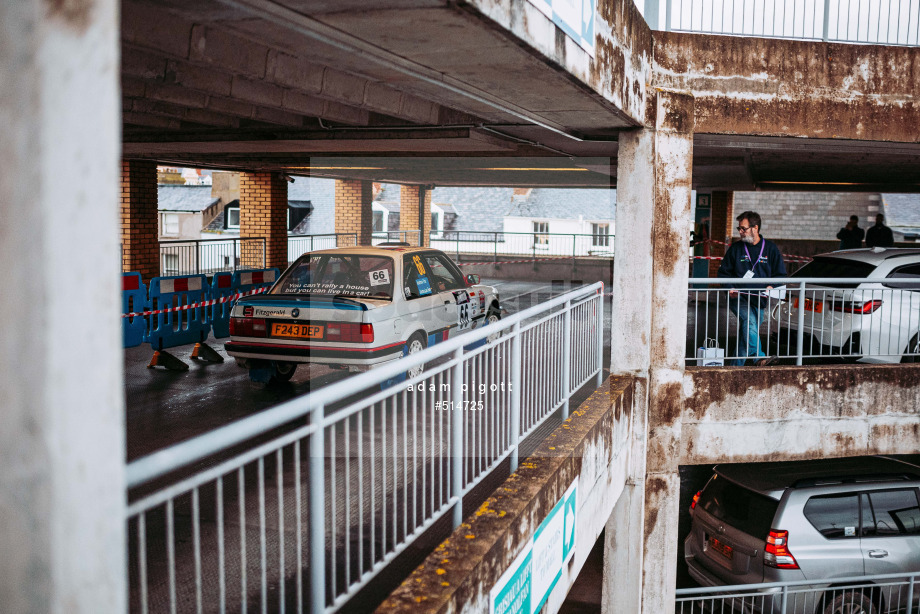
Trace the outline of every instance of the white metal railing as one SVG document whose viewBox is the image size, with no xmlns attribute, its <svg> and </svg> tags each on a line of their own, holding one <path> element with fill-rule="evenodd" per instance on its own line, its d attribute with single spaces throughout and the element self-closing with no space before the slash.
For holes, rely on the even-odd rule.
<svg viewBox="0 0 920 614">
<path fill-rule="evenodd" d="M 448 517 L 459 526 L 465 496 L 507 458 L 515 471 L 520 443 L 555 413 L 568 414 L 569 399 L 585 383 L 602 380 L 603 284 L 597 283 L 555 298 L 499 322 L 319 390 L 130 463 L 126 471 L 131 502 L 127 511 L 130 610 L 144 612 L 156 609 L 242 611 L 258 606 L 264 611 L 336 611 L 439 519 Z M 418 364 L 428 366 L 419 377 L 392 383 Z"/>
<path fill-rule="evenodd" d="M 450 231 L 433 231 L 430 235 L 430 246 L 454 255 L 455 260 L 460 261 L 462 254 L 483 255 L 487 261 L 499 262 L 499 256 L 516 256 L 533 259 L 549 257 L 588 257 L 611 258 L 614 252 L 614 236 L 608 233 L 598 234 L 539 233 L 509 232 Z"/>
<path fill-rule="evenodd" d="M 378 245 L 384 242 L 410 242 L 414 245 L 418 245 L 421 231 L 417 230 L 401 230 L 399 231 L 378 231 L 372 233 L 372 245 Z"/>
<path fill-rule="evenodd" d="M 699 614 L 715 612 L 757 612 L 765 614 L 809 614 L 829 612 L 885 612 L 909 614 L 920 612 L 918 583 L 919 573 L 902 573 L 844 578 L 836 578 L 823 585 L 812 580 L 684 589 L 676 590 L 676 614 Z"/>
<path fill-rule="evenodd" d="M 265 238 L 260 237 L 244 238 L 188 240 L 171 240 L 159 242 L 160 263 L 160 275 L 165 276 L 201 274 L 209 274 L 240 269 L 265 268 Z"/>
<path fill-rule="evenodd" d="M 724 359 L 726 365 L 765 356 L 793 359 L 800 366 L 804 359 L 848 358 L 880 363 L 920 361 L 920 278 L 792 278 L 731 279 L 723 278 L 692 279 L 689 294 L 687 362 L 692 365 L 717 364 Z M 783 286 L 784 296 L 763 296 L 764 285 Z M 697 353 L 708 346 L 718 347 L 719 352 L 704 352 L 699 359 Z"/>
<path fill-rule="evenodd" d="M 288 263 L 291 263 L 303 254 L 307 252 L 318 250 L 330 249 L 338 247 L 352 247 L 358 245 L 358 233 L 329 233 L 327 234 L 303 235 L 288 235 Z"/>
<path fill-rule="evenodd" d="M 917 46 L 920 42 L 920 0 L 646 0 L 638 2 L 644 9 L 646 20 L 652 29 L 735 35 L 843 42 Z"/>
</svg>

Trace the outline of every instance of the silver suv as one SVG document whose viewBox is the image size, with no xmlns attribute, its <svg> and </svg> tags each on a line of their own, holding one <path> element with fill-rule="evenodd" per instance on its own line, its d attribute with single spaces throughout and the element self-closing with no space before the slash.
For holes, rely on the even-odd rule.
<svg viewBox="0 0 920 614">
<path fill-rule="evenodd" d="M 692 528 L 685 542 L 685 559 L 691 576 L 702 586 L 817 580 L 816 585 L 837 587 L 846 584 L 845 577 L 920 572 L 920 466 L 887 457 L 865 457 L 811 461 L 718 465 L 705 487 L 694 498 L 691 508 Z M 894 612 L 906 606 L 905 595 L 891 596 L 890 590 L 817 591 L 793 610 L 810 614 Z M 913 603 L 917 606 L 920 590 L 914 590 Z"/>
</svg>

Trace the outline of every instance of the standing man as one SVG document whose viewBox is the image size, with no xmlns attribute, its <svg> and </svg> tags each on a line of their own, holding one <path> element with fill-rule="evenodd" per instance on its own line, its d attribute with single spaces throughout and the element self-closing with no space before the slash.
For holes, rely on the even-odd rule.
<svg viewBox="0 0 920 614">
<path fill-rule="evenodd" d="M 865 239 L 866 247 L 893 247 L 893 234 L 891 229 L 884 224 L 884 215 L 880 213 L 876 217 L 876 224 L 868 229 Z"/>
<path fill-rule="evenodd" d="M 855 215 L 851 215 L 846 226 L 840 229 L 836 236 L 841 241 L 838 249 L 842 250 L 851 249 L 858 249 L 862 247 L 862 241 L 865 234 L 863 229 L 858 227 L 858 222 L 859 218 Z"/>
<path fill-rule="evenodd" d="M 741 241 L 733 243 L 727 250 L 717 274 L 720 278 L 768 278 L 783 277 L 787 275 L 782 255 L 774 243 L 765 239 L 760 235 L 761 217 L 754 211 L 746 211 L 736 218 Z M 765 366 L 775 362 L 775 358 L 765 356 L 760 341 L 760 327 L 764 311 L 769 304 L 768 298 L 761 294 L 763 289 L 771 289 L 772 285 L 739 284 L 738 289 L 729 290 L 729 308 L 739 321 L 736 359 L 730 361 L 731 366 L 743 366 L 747 361 L 746 357 L 754 357 L 756 366 Z"/>
</svg>

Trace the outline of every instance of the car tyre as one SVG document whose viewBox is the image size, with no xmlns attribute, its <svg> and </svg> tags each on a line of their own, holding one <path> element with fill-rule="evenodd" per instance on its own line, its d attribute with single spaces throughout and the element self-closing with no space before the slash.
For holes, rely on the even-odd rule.
<svg viewBox="0 0 920 614">
<path fill-rule="evenodd" d="M 270 383 L 275 384 L 280 384 L 290 381 L 297 369 L 298 364 L 290 362 L 275 362 L 273 365 L 273 374 Z"/>
<path fill-rule="evenodd" d="M 426 338 L 422 333 L 416 332 L 411 336 L 407 342 L 407 355 L 417 353 L 423 350 L 427 347 Z M 424 369 L 424 365 L 422 364 L 407 370 L 406 377 L 411 379 L 421 374 Z"/>
<path fill-rule="evenodd" d="M 493 305 L 488 308 L 485 325 L 487 326 L 499 322 L 501 318 L 500 310 L 494 305 Z M 501 337 L 502 331 L 499 330 L 489 335 L 486 340 L 490 344 L 495 342 Z"/>
<path fill-rule="evenodd" d="M 916 333 L 909 343 L 905 351 L 905 355 L 902 356 L 901 363 L 916 363 L 920 362 L 920 333 Z"/>
<path fill-rule="evenodd" d="M 843 591 L 827 604 L 820 614 L 877 614 L 879 611 L 868 595 L 861 592 L 866 589 L 849 589 L 843 588 L 838 590 Z"/>
</svg>

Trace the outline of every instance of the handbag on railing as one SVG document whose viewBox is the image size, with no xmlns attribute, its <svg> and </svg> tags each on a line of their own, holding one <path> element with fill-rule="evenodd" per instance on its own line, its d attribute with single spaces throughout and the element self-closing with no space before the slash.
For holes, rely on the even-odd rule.
<svg viewBox="0 0 920 614">
<path fill-rule="evenodd" d="M 698 347 L 696 352 L 697 366 L 724 366 L 725 354 L 725 350 L 719 347 L 716 339 L 708 338 L 704 342 L 704 346 Z"/>
</svg>

